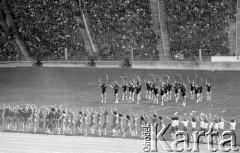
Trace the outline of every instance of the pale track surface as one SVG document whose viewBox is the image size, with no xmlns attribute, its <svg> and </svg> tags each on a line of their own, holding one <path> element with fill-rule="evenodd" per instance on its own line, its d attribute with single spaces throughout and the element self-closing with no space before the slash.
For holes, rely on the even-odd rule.
<svg viewBox="0 0 240 153">
<path fill-rule="evenodd" d="M 11 133 L 0 133 L 0 153 L 143 153 L 142 149 L 143 145 L 143 140 L 126 139 L 118 138 L 108 138 L 96 137 L 74 136 L 69 136 L 47 135 L 33 134 Z M 200 152 L 204 153 L 209 152 L 207 145 L 200 144 Z M 164 150 L 160 143 L 158 141 L 158 148 L 160 153 L 166 153 L 169 151 Z M 170 144 L 172 142 L 167 142 Z M 221 150 L 217 152 L 222 152 Z"/>
</svg>

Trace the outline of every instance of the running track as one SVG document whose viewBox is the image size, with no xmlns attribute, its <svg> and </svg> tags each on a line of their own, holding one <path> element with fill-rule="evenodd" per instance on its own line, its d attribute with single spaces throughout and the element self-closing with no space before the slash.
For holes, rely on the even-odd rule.
<svg viewBox="0 0 240 153">
<path fill-rule="evenodd" d="M 32 134 L 12 133 L 0 133 L 0 153 L 142 153 L 142 146 L 143 141 L 141 140 L 126 139 L 118 138 L 108 138 L 96 137 L 74 136 L 69 136 L 47 135 Z M 205 152 L 203 153 L 209 152 L 207 145 L 200 145 L 200 152 Z M 168 153 L 160 145 L 158 142 L 158 148 L 160 153 Z M 222 152 L 221 150 L 217 152 Z"/>
</svg>

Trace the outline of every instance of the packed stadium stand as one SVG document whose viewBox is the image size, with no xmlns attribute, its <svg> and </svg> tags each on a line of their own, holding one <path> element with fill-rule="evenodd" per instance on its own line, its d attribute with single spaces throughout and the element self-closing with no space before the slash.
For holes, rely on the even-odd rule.
<svg viewBox="0 0 240 153">
<path fill-rule="evenodd" d="M 18 30 L 21 34 L 24 41 L 27 45 L 27 48 L 31 56 L 64 56 L 64 48 L 68 48 L 68 54 L 71 56 L 81 54 L 85 55 L 85 50 L 83 44 L 75 39 L 80 39 L 77 34 L 80 32 L 77 29 L 77 25 L 74 17 L 78 12 L 77 6 L 74 6 L 73 3 L 69 3 L 69 1 L 61 0 L 57 1 L 47 0 L 40 1 L 36 0 L 24 0 L 22 1 L 8 0 L 8 3 L 12 12 L 16 25 L 17 23 Z"/>
<path fill-rule="evenodd" d="M 14 39 L 20 38 L 22 42 L 22 46 L 27 46 L 21 51 L 25 50 L 31 57 L 54 57 L 58 59 L 64 58 L 65 48 L 67 48 L 69 57 L 79 56 L 86 57 L 89 55 L 91 43 L 98 44 L 98 56 L 105 57 L 115 57 L 124 59 L 124 57 L 130 56 L 133 51 L 134 56 L 149 57 L 155 57 L 161 54 L 167 55 L 159 50 L 159 43 L 163 43 L 158 40 L 167 34 L 157 33 L 157 11 L 161 20 L 165 11 L 167 29 L 162 31 L 169 35 L 169 45 L 164 48 L 170 48 L 170 52 L 171 56 L 182 59 L 199 55 L 197 50 L 202 49 L 203 55 L 210 56 L 218 54 L 223 55 L 233 55 L 236 36 L 236 28 L 237 0 L 160 0 L 155 1 L 163 3 L 164 3 L 164 10 L 159 6 L 160 11 L 152 10 L 152 0 L 109 0 L 103 1 L 81 0 L 23 0 L 19 1 L 15 0 L 1 0 L 1 7 L 0 15 L 1 21 L 7 22 L 10 15 L 14 23 L 7 26 L 12 26 L 14 34 L 19 33 L 21 36 Z M 11 58 L 17 54 L 10 41 L 15 38 L 9 38 L 6 33 L 1 27 L 1 55 L 0 59 L 3 60 Z M 8 5 L 9 15 L 4 14 L 2 1 Z M 87 42 L 89 35 L 86 31 L 87 28 L 90 32 L 91 36 L 93 40 Z M 86 16 L 87 24 L 83 22 L 83 13 Z M 159 21 L 159 29 L 164 27 L 162 26 Z M 17 43 L 21 49 L 21 43 Z M 118 59 L 111 58 L 113 61 Z"/>
<path fill-rule="evenodd" d="M 229 0 L 165 0 L 166 7 L 167 13 L 168 26 L 170 38 L 171 46 L 171 53 L 175 55 L 180 54 L 185 56 L 189 56 L 198 54 L 198 49 L 202 49 L 204 55 L 214 55 L 218 53 L 222 55 L 229 55 L 229 23 L 233 20 L 236 24 L 236 16 L 237 10 L 236 6 L 237 2 L 236 0 L 227 1 Z"/>
<path fill-rule="evenodd" d="M 123 56 L 129 53 L 133 48 L 136 54 L 147 55 L 151 55 L 156 54 L 156 36 L 152 28 L 150 8 L 149 4 L 150 0 L 118 0 L 96 1 L 86 0 L 87 11 L 89 11 L 90 16 L 92 25 L 94 30 L 97 35 L 98 42 L 101 44 L 100 51 L 101 55 L 107 54 L 114 55 Z"/>
<path fill-rule="evenodd" d="M 11 60 L 16 60 L 16 57 L 17 53 L 14 47 L 11 42 L 13 38 L 13 33 L 12 35 L 11 31 L 7 33 L 6 31 L 5 33 L 3 26 L 2 21 L 4 21 L 4 16 L 2 10 L 0 10 L 0 24 L 1 22 L 0 27 L 0 61 Z M 0 8 L 2 8 L 2 4 L 0 1 Z"/>
</svg>

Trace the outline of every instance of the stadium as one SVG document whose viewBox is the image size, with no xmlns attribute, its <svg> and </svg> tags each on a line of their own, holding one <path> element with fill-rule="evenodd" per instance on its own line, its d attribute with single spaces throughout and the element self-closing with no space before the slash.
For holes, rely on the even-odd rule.
<svg viewBox="0 0 240 153">
<path fill-rule="evenodd" d="M 240 84 L 239 79 L 240 71 L 240 24 L 240 4 L 238 0 L 107 0 L 103 1 L 91 0 L 0 0 L 0 143 L 0 152 L 6 153 L 33 152 L 65 152 L 88 153 L 96 152 L 117 153 L 166 152 L 179 152 L 173 148 L 173 142 L 183 139 L 176 148 L 184 147 L 182 152 L 192 152 L 185 149 L 185 144 L 194 145 L 196 140 L 200 147 L 198 152 L 211 152 L 209 144 L 218 149 L 217 152 L 223 152 L 225 148 L 231 146 L 230 152 L 238 152 L 240 137 L 240 111 L 239 100 Z M 214 136 L 209 136 L 209 132 L 219 132 Z M 145 131 L 147 126 L 151 131 Z M 185 132 L 181 135 L 176 135 L 180 132 Z M 223 144 L 228 138 L 232 139 Z M 199 136 L 199 132 L 205 132 Z M 148 138 L 149 144 L 145 144 Z"/>
</svg>

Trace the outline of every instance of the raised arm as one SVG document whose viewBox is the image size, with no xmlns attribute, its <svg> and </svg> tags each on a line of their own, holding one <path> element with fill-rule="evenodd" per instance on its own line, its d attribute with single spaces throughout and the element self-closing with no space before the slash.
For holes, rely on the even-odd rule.
<svg viewBox="0 0 240 153">
<path fill-rule="evenodd" d="M 167 119 L 171 121 L 173 120 L 168 117 L 170 116 L 167 116 Z"/>
</svg>

